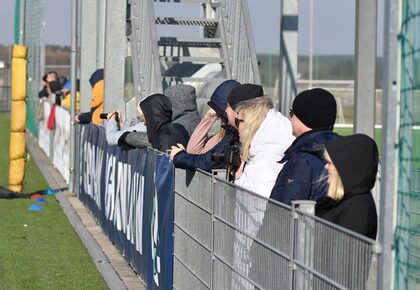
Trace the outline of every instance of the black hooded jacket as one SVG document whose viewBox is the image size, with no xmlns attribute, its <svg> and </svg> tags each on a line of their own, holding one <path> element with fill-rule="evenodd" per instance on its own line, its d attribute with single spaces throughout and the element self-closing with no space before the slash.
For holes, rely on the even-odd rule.
<svg viewBox="0 0 420 290">
<path fill-rule="evenodd" d="M 174 145 L 180 143 L 186 146 L 188 142 L 188 133 L 184 127 L 178 124 L 172 124 L 172 105 L 168 97 L 162 94 L 154 94 L 149 96 L 140 103 L 141 108 L 145 117 L 148 137 L 150 142 L 154 148 L 163 152 L 169 149 Z"/>
<path fill-rule="evenodd" d="M 343 184 L 344 190 L 344 195 L 341 200 L 335 201 L 330 198 L 326 197 L 318 201 L 316 208 L 316 215 L 344 227 L 366 236 L 375 240 L 377 232 L 377 214 L 375 205 L 371 190 L 375 184 L 378 167 L 378 150 L 375 141 L 363 134 L 357 134 L 336 139 L 326 143 L 326 149 L 332 161 L 338 172 Z"/>
</svg>

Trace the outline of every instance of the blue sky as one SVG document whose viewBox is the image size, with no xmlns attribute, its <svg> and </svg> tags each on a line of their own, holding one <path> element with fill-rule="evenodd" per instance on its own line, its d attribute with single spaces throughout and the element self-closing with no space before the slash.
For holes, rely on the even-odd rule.
<svg viewBox="0 0 420 290">
<path fill-rule="evenodd" d="M 354 54 L 355 17 L 355 0 L 314 0 L 314 54 Z M 279 22 L 280 0 L 248 0 L 257 52 L 277 53 L 279 49 Z M 70 26 L 71 0 L 46 0 L 47 6 L 47 21 L 46 30 L 47 44 L 70 45 Z M 1 0 L 0 9 L 0 44 L 7 45 L 13 43 L 13 23 L 15 0 Z M 309 48 L 309 0 L 300 0 L 299 35 L 299 52 L 307 55 Z M 383 39 L 383 0 L 378 0 L 379 5 L 378 14 L 378 53 L 382 55 Z"/>
</svg>

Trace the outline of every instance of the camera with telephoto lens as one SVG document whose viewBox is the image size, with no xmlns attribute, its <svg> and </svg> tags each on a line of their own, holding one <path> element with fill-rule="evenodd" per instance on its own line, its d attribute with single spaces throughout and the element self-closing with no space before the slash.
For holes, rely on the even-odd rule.
<svg viewBox="0 0 420 290">
<path fill-rule="evenodd" d="M 101 119 L 107 119 L 108 117 L 108 113 L 101 113 L 100 116 Z M 118 112 L 113 113 L 115 114 L 115 118 L 118 123 L 119 121 L 119 116 Z"/>
</svg>

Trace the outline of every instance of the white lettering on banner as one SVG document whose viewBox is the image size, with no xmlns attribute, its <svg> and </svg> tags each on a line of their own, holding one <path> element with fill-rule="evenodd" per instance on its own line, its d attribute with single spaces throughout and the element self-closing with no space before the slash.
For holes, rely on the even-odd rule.
<svg viewBox="0 0 420 290">
<path fill-rule="evenodd" d="M 151 224 L 151 249 L 153 264 L 153 277 L 155 282 L 158 287 L 159 285 L 159 276 L 161 267 L 160 266 L 160 257 L 157 250 L 159 247 L 160 241 L 159 243 L 158 226 L 159 226 L 158 219 L 159 215 L 158 214 L 158 202 L 156 184 L 154 190 L 153 204 Z M 156 182 L 156 174 L 154 171 L 154 179 Z"/>
<path fill-rule="evenodd" d="M 106 177 L 105 184 L 106 182 L 105 191 L 105 214 L 107 219 L 111 221 L 113 221 L 114 208 L 115 196 L 115 175 L 114 170 L 116 163 L 116 158 L 114 155 L 107 153 L 106 162 L 106 174 L 105 179 Z"/>
<path fill-rule="evenodd" d="M 126 197 L 131 197 L 134 193 L 130 190 L 132 190 L 131 185 L 132 178 L 131 171 L 131 164 L 124 164 L 124 176 L 126 176 L 126 178 L 124 178 L 125 184 L 123 192 L 122 190 L 121 199 L 122 210 L 123 232 L 127 234 L 127 230 L 129 215 L 130 208 L 130 204 L 131 206 L 130 199 Z"/>
<path fill-rule="evenodd" d="M 126 215 L 127 211 L 126 208 L 127 204 L 126 203 L 127 189 L 130 188 L 131 178 L 131 165 L 126 163 L 118 162 L 117 168 L 118 168 L 117 175 L 118 173 L 117 184 L 116 195 L 115 214 L 115 218 L 114 223 L 119 231 L 126 233 Z"/>
<path fill-rule="evenodd" d="M 127 226 L 128 229 L 127 234 L 128 239 L 132 242 L 138 251 L 142 254 L 142 236 L 143 214 L 143 208 L 144 186 L 144 176 L 141 176 L 139 173 L 135 172 L 133 177 L 131 195 L 131 202 L 129 206 L 130 212 L 128 221 Z"/>
<path fill-rule="evenodd" d="M 97 147 L 96 150 L 96 154 L 95 171 L 94 169 L 95 174 L 94 178 L 95 192 L 94 190 L 95 195 L 94 199 L 99 209 L 101 209 L 101 176 L 103 161 L 104 151 L 101 149 Z"/>
<path fill-rule="evenodd" d="M 126 215 L 127 231 L 127 239 L 133 244 L 135 243 L 134 230 L 135 226 L 133 222 L 136 219 L 132 217 L 135 215 L 135 201 L 136 197 L 138 194 L 138 188 L 139 174 L 136 172 L 134 172 L 132 178 L 131 186 L 129 188 L 129 198 L 127 199 L 128 205 L 127 203 L 128 214 Z"/>
<path fill-rule="evenodd" d="M 86 195 L 92 196 L 92 189 L 90 169 L 92 161 L 92 150 L 90 142 L 86 142 L 84 146 L 85 158 L 85 167 L 83 172 L 84 180 L 84 190 Z"/>
<path fill-rule="evenodd" d="M 99 209 L 104 211 L 106 218 L 113 223 L 116 229 L 126 234 L 127 240 L 131 242 L 139 253 L 143 254 L 142 234 L 143 228 L 143 214 L 145 181 L 145 177 L 136 172 L 132 172 L 131 164 L 119 162 L 114 154 L 106 152 L 88 142 L 82 142 L 81 166 L 83 175 L 83 184 L 85 193 L 94 199 Z M 152 222 L 154 247 L 154 275 L 157 280 L 160 272 L 160 258 L 155 251 L 158 243 L 157 229 L 158 225 L 157 204 L 157 198 L 155 195 L 154 200 L 154 218 Z M 104 184 L 101 184 L 101 174 L 103 166 L 105 166 L 105 179 Z M 101 209 L 101 198 L 104 198 L 105 209 Z M 102 186 L 104 189 L 104 197 L 100 195 Z"/>
</svg>

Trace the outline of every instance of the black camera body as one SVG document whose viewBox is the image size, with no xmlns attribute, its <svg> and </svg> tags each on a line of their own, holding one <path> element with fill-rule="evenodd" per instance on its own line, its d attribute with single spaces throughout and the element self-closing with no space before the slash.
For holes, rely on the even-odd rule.
<svg viewBox="0 0 420 290">
<path fill-rule="evenodd" d="M 222 162 L 226 163 L 226 167 L 231 170 L 235 170 L 240 167 L 241 163 L 240 150 L 240 144 L 235 144 L 227 146 L 222 152 L 215 152 L 211 155 L 211 159 L 214 161 L 218 162 Z"/>
<path fill-rule="evenodd" d="M 100 119 L 107 119 L 108 113 L 101 113 L 100 115 Z M 115 114 L 115 118 L 118 123 L 119 121 L 119 115 L 116 111 L 114 114 Z"/>
</svg>

